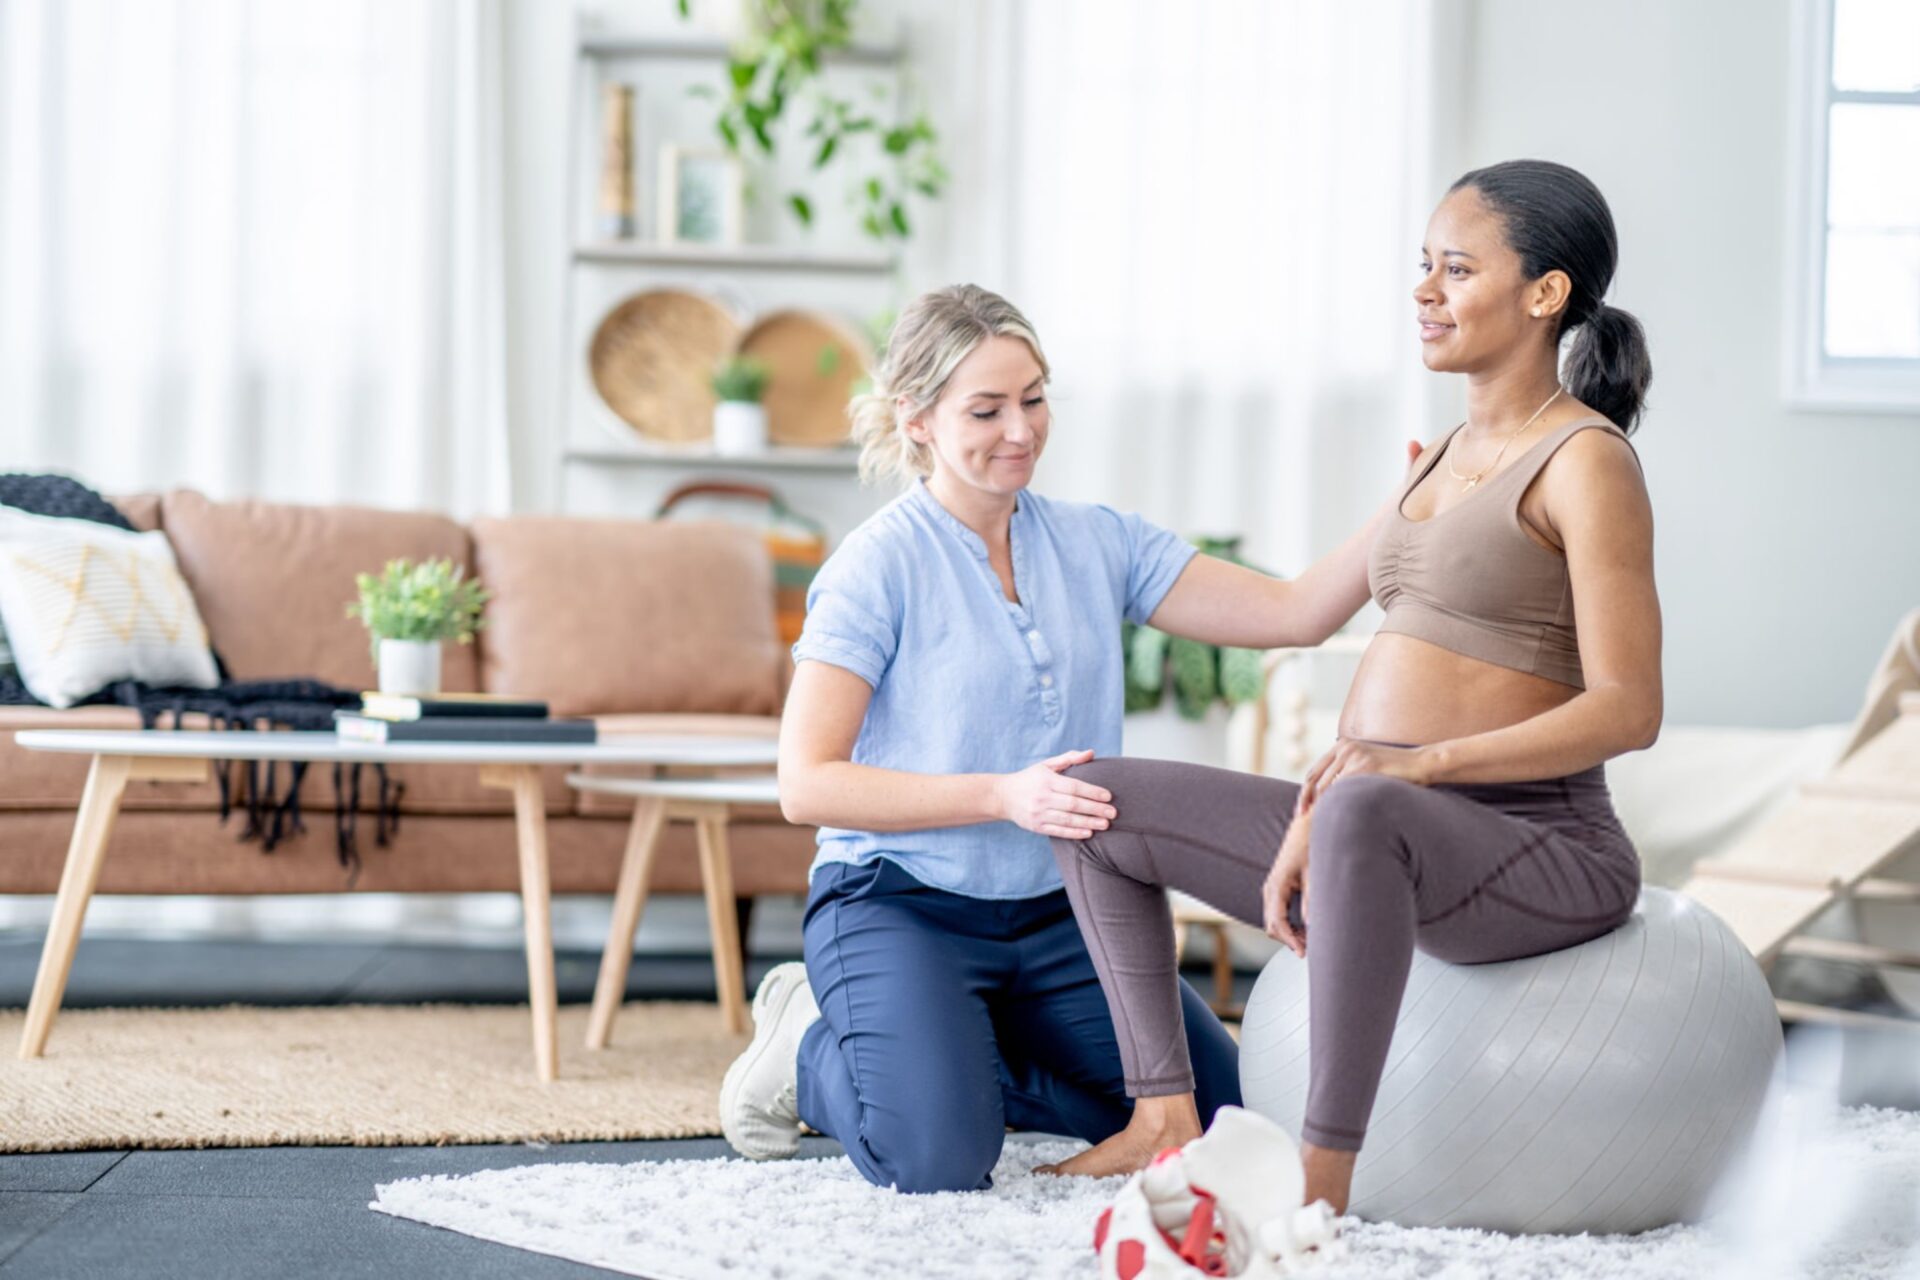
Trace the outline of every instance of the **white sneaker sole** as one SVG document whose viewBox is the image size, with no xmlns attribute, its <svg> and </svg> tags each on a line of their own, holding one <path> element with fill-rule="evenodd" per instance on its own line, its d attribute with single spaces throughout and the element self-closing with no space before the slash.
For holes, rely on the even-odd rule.
<svg viewBox="0 0 1920 1280">
<path fill-rule="evenodd" d="M 776 1039 L 775 1030 L 783 1020 L 792 1001 L 807 985 L 804 967 L 796 965 L 793 970 L 774 974 L 756 992 L 752 1006 L 755 1034 L 747 1049 L 731 1064 L 723 1078 L 719 1098 L 723 1135 L 739 1154 L 754 1161 L 789 1157 L 797 1152 L 800 1134 L 796 1126 L 790 1144 L 783 1142 L 771 1149 L 747 1136 L 738 1125 L 738 1097 L 746 1079 L 760 1063 Z"/>
</svg>

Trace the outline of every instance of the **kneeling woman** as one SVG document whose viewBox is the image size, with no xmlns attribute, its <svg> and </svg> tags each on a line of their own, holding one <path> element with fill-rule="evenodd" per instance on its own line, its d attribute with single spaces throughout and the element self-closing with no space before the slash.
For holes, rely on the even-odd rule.
<svg viewBox="0 0 1920 1280">
<path fill-rule="evenodd" d="M 1319 643 L 1365 602 L 1363 536 L 1296 581 L 1281 582 L 1202 556 L 1168 532 L 1104 507 L 1050 501 L 1027 488 L 1048 438 L 1047 367 L 1036 335 L 1013 305 L 982 289 L 956 286 L 917 299 L 897 322 L 872 395 L 854 405 L 863 470 L 908 477 L 908 490 L 846 538 L 811 589 L 779 746 L 781 806 L 790 821 L 821 826 L 804 927 L 805 964 L 777 967 L 755 995 L 756 1039 L 729 1071 L 720 1096 L 724 1132 L 740 1153 L 760 1159 L 794 1153 L 802 1121 L 839 1141 L 868 1181 L 914 1193 L 987 1187 L 1007 1126 L 1104 1140 L 1127 1124 L 1130 1107 L 1112 1022 L 1047 841 L 1102 832 L 1115 813 L 1105 788 L 1069 777 L 1065 770 L 1121 746 L 1123 617 L 1212 642 L 1253 646 Z M 1171 977 L 1167 987 L 1201 1113 L 1239 1100 L 1235 1044 L 1193 991 Z"/>
<path fill-rule="evenodd" d="M 1162 886 L 1184 890 L 1288 942 L 1310 965 L 1311 1070 L 1303 1138 L 1308 1194 L 1344 1212 L 1416 944 L 1442 960 L 1477 964 L 1567 948 L 1618 927 L 1634 909 L 1639 863 L 1610 806 L 1601 762 L 1653 742 L 1661 718 L 1660 623 L 1653 579 L 1651 513 L 1635 455 L 1621 428 L 1635 425 L 1650 372 L 1638 323 L 1601 301 L 1615 268 L 1615 230 L 1605 202 L 1590 182 L 1567 167 L 1524 160 L 1466 174 L 1431 217 L 1415 299 L 1426 366 L 1468 376 L 1468 420 L 1423 454 L 1371 548 L 1372 587 L 1386 617 L 1359 668 L 1342 713 L 1339 745 L 1298 785 L 1274 779 L 1151 761 L 1102 761 L 1069 772 L 1112 793 L 1118 818 L 1087 840 L 1055 840 L 1066 884 L 1111 1002 L 1135 1110 L 1128 1131 L 1061 1166 L 1061 1172 L 1101 1174 L 1130 1170 L 1198 1133 Z M 1572 330 L 1563 389 L 1557 353 Z"/>
</svg>

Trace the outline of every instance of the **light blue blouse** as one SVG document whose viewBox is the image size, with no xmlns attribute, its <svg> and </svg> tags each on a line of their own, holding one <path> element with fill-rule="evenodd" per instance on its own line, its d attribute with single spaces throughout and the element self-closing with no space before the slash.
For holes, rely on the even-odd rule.
<svg viewBox="0 0 1920 1280">
<path fill-rule="evenodd" d="M 804 631 L 792 650 L 795 661 L 821 661 L 852 672 L 873 686 L 873 696 L 851 759 L 862 765 L 927 774 L 1009 773 L 1068 750 L 1090 748 L 1103 758 L 1120 753 L 1124 707 L 1120 620 L 1147 621 L 1196 552 L 1193 547 L 1162 528 L 1103 506 L 1056 501 L 1023 490 L 1011 519 L 1010 542 L 1018 604 L 1006 600 L 984 543 L 918 483 L 847 536 L 810 586 Z M 1048 839 L 1003 822 L 887 834 L 822 827 L 814 866 L 890 858 L 924 884 L 977 898 L 1008 899 L 1036 896 L 1061 887 Z"/>
</svg>

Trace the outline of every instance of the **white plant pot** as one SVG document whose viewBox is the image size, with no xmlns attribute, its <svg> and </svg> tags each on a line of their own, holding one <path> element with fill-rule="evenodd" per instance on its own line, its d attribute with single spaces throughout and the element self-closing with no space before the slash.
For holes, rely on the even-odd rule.
<svg viewBox="0 0 1920 1280">
<path fill-rule="evenodd" d="M 380 639 L 378 649 L 378 680 L 380 692 L 391 694 L 432 694 L 440 691 L 442 647 L 440 643 L 389 639 Z"/>
<path fill-rule="evenodd" d="M 768 444 L 767 418 L 764 406 L 757 403 L 720 400 L 715 406 L 713 428 L 714 452 L 722 456 L 745 456 L 764 452 Z"/>
</svg>

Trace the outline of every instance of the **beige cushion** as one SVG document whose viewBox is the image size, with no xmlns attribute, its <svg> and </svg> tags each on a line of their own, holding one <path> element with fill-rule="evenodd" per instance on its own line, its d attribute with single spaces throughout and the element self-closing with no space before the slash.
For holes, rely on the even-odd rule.
<svg viewBox="0 0 1920 1280">
<path fill-rule="evenodd" d="M 163 498 L 161 519 L 214 644 L 235 679 L 310 677 L 351 689 L 372 689 L 375 679 L 367 632 L 345 609 L 356 597 L 355 574 L 378 571 L 389 559 L 446 557 L 471 572 L 470 544 L 462 527 L 439 515 L 342 506 L 305 506 L 256 502 L 218 503 L 190 490 L 176 490 Z M 448 644 L 443 652 L 442 687 L 449 692 L 469 692 L 477 689 L 477 666 L 472 647 Z"/>
<path fill-rule="evenodd" d="M 52 707 L 67 707 L 116 681 L 132 679 L 158 686 L 211 687 L 219 681 L 202 621 L 163 532 L 133 533 L 88 520 L 43 516 L 0 507 L 0 609 L 13 662 L 32 695 Z"/>
<path fill-rule="evenodd" d="M 485 690 L 545 700 L 556 715 L 693 712 L 769 715 L 779 712 L 781 647 L 774 624 L 772 564 L 759 533 L 731 524 L 524 516 L 473 521 L 471 528 L 478 572 L 495 599 L 479 644 Z"/>
</svg>

